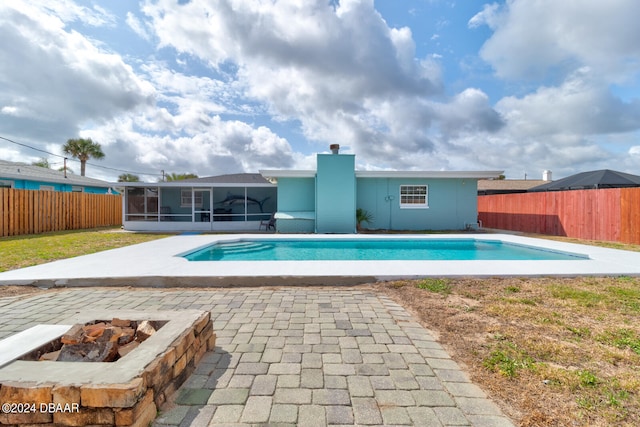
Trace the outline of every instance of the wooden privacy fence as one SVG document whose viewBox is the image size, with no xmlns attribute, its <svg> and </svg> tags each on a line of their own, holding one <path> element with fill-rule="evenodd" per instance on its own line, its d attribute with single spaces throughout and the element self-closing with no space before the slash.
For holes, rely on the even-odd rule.
<svg viewBox="0 0 640 427">
<path fill-rule="evenodd" d="M 44 232 L 91 228 L 118 225 L 122 224 L 122 196 L 117 195 L 27 190 L 0 188 L 0 237 L 7 236 L 29 234 L 35 234 Z"/>
<path fill-rule="evenodd" d="M 479 217 L 484 227 L 585 239 L 640 244 L 640 188 L 612 188 L 614 189 L 580 190 L 490 195 L 478 196 L 478 207 Z"/>
</svg>

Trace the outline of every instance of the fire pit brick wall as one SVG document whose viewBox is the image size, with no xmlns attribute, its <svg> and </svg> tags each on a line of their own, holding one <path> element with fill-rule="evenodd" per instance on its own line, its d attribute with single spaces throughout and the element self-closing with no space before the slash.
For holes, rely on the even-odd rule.
<svg viewBox="0 0 640 427">
<path fill-rule="evenodd" d="M 0 383 L 0 403 L 35 403 L 35 413 L 0 413 L 0 424 L 20 426 L 52 424 L 66 426 L 104 425 L 127 426 L 147 426 L 154 420 L 159 406 L 188 378 L 207 351 L 215 348 L 215 336 L 209 312 L 205 312 L 160 355 L 144 368 L 140 376 L 125 384 L 98 384 L 64 385 L 11 382 Z"/>
</svg>

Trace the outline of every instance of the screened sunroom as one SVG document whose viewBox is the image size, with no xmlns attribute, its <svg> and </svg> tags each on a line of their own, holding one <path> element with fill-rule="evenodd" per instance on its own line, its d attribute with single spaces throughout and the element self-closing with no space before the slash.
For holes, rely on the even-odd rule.
<svg viewBox="0 0 640 427">
<path fill-rule="evenodd" d="M 277 208 L 277 187 L 258 174 L 236 174 L 170 182 L 148 183 L 133 182 L 120 184 L 124 187 L 123 196 L 123 223 L 125 229 L 135 231 L 257 231 L 261 229 L 270 229 L 267 225 Z"/>
</svg>

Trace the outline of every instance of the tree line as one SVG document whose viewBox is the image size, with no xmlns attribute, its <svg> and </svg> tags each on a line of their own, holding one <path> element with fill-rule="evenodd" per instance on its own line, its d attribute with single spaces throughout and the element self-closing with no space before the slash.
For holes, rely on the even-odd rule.
<svg viewBox="0 0 640 427">
<path fill-rule="evenodd" d="M 86 162 L 90 159 L 103 159 L 105 155 L 100 144 L 94 141 L 90 138 L 76 138 L 68 140 L 62 147 L 62 151 L 66 154 L 80 161 L 81 171 L 81 176 L 85 176 L 86 168 Z M 189 173 L 169 173 L 165 174 L 163 170 L 163 177 L 158 181 L 177 181 L 187 179 L 198 178 L 197 174 Z M 131 173 L 124 173 L 118 176 L 118 182 L 140 182 L 139 176 Z M 51 168 L 49 161 L 45 158 L 32 163 L 33 165 L 47 168 Z M 73 171 L 65 165 L 58 170 L 74 173 Z"/>
</svg>

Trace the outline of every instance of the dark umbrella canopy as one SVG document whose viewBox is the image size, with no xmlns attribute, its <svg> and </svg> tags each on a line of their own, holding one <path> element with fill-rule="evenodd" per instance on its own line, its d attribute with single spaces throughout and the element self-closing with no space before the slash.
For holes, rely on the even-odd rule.
<svg viewBox="0 0 640 427">
<path fill-rule="evenodd" d="M 583 172 L 555 181 L 532 188 L 528 190 L 529 192 L 548 191 L 556 191 L 582 189 L 615 188 L 626 187 L 640 187 L 640 176 L 625 173 L 606 169 L 602 170 Z"/>
</svg>

